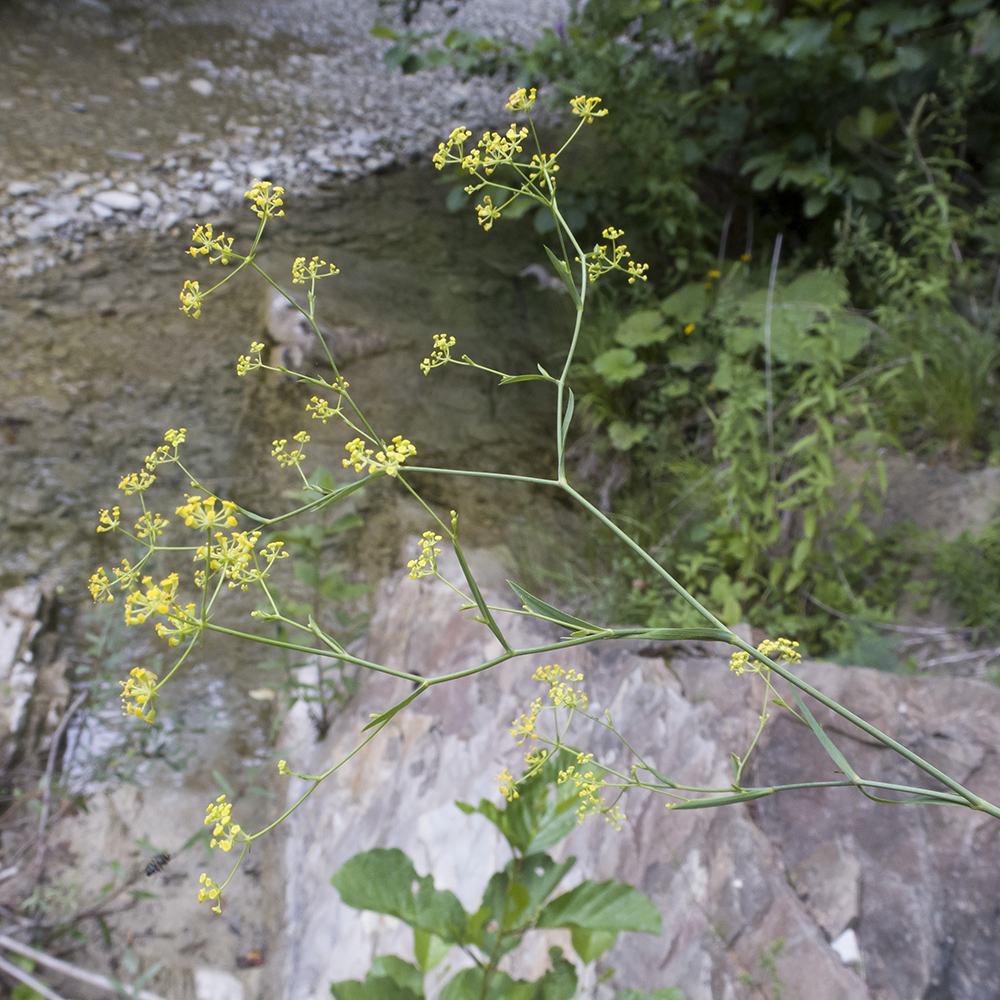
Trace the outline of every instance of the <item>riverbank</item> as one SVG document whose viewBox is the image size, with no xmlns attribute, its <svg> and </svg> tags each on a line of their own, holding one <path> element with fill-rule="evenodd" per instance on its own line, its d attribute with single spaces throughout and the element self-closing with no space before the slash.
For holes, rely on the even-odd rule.
<svg viewBox="0 0 1000 1000">
<path fill-rule="evenodd" d="M 0 10 L 0 174 L 0 266 L 16 277 L 36 273 L 119 239 L 123 231 L 145 230 L 162 233 L 231 214 L 254 178 L 267 179 L 305 197 L 342 186 L 366 174 L 421 160 L 454 126 L 494 124 L 511 86 L 506 80 L 475 78 L 463 81 L 450 68 L 408 76 L 386 69 L 382 57 L 389 43 L 370 34 L 376 23 L 403 28 L 397 7 L 368 2 L 299 0 L 247 3 L 229 0 L 187 5 L 175 0 L 138 4 L 122 0 L 22 0 Z M 426 3 L 410 26 L 417 31 L 441 27 L 527 38 L 564 16 L 566 0 L 520 0 L 514 22 L 503 0 L 466 0 L 449 19 L 439 4 Z"/>
</svg>

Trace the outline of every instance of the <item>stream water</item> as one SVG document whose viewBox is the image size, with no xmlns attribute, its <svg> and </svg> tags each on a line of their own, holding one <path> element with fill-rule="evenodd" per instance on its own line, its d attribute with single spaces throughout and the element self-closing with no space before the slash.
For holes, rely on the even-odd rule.
<svg viewBox="0 0 1000 1000">
<path fill-rule="evenodd" d="M 287 185 L 286 216 L 269 226 L 257 262 L 288 287 L 293 257 L 319 255 L 342 270 L 320 285 L 316 315 L 329 326 L 352 328 L 361 347 L 343 370 L 372 425 L 387 438 L 399 433 L 415 442 L 420 464 L 548 475 L 554 400 L 538 382 L 498 388 L 493 377 L 450 367 L 425 377 L 418 368 L 436 333 L 456 336 L 459 351 L 490 367 L 529 372 L 550 361 L 569 332 L 569 299 L 518 276 L 527 264 L 544 260 L 537 238 L 526 224 L 480 231 L 471 213 L 450 214 L 435 171 L 386 165 L 479 90 L 457 91 L 411 127 L 394 151 L 373 132 L 347 132 L 314 156 L 318 94 L 305 106 L 294 97 L 317 87 L 317 75 L 350 65 L 350 32 L 326 27 L 305 41 L 292 22 L 313 6 L 290 2 L 267 24 L 238 5 L 59 3 L 11 3 L 0 15 L 0 162 L 9 181 L 0 204 L 0 587 L 35 579 L 61 594 L 62 625 L 72 676 L 96 692 L 85 723 L 74 730 L 66 772 L 80 788 L 109 779 L 87 815 L 64 821 L 61 832 L 74 845 L 57 884 L 64 900 L 86 899 L 106 881 L 111 864 L 140 865 L 145 851 L 176 849 L 201 828 L 205 804 L 226 787 L 258 804 L 244 813 L 252 823 L 270 815 L 269 781 L 253 770 L 273 758 L 276 702 L 259 697 L 271 680 L 255 647 L 206 642 L 168 691 L 156 731 L 132 731 L 120 716 L 116 684 L 136 663 L 156 664 L 166 645 L 90 612 L 88 574 L 132 554 L 113 537 L 95 533 L 98 510 L 119 503 L 132 513 L 116 486 L 175 426 L 188 428 L 184 459 L 206 485 L 250 508 L 272 515 L 292 502 L 281 495 L 298 483 L 270 457 L 271 441 L 309 430 L 308 465 L 323 465 L 344 483 L 343 446 L 354 432 L 309 420 L 304 410 L 312 389 L 255 375 L 238 379 L 234 364 L 252 340 L 266 340 L 267 286 L 257 275 L 243 274 L 210 299 L 197 322 L 181 314 L 177 295 L 187 277 L 209 284 L 208 265 L 186 258 L 191 222 L 211 222 L 248 246 L 256 220 L 240 196 L 255 167 Z M 228 937 L 216 939 L 208 912 L 191 914 L 204 852 L 196 845 L 157 880 L 160 899 L 132 913 L 126 928 L 143 939 L 144 962 L 223 967 L 280 932 L 280 863 L 263 874 L 270 850 L 256 851 L 242 902 L 227 916 Z M 401 541 L 430 527 L 424 514 L 388 480 L 351 501 L 364 522 L 336 550 L 350 578 L 374 583 L 406 560 Z M 467 542 L 488 545 L 509 541 L 512 524 L 550 518 L 539 495 L 523 487 L 467 478 L 418 476 L 413 482 L 439 510 L 459 509 Z M 146 499 L 169 517 L 189 485 L 167 471 Z M 111 191 L 142 201 L 142 209 L 103 209 L 97 195 Z M 228 91 L 206 111 L 207 89 L 191 79 Z M 254 606 L 238 595 L 230 602 L 235 621 Z M 406 113 L 375 91 L 401 121 Z M 325 108 L 350 99 L 347 86 Z"/>
</svg>

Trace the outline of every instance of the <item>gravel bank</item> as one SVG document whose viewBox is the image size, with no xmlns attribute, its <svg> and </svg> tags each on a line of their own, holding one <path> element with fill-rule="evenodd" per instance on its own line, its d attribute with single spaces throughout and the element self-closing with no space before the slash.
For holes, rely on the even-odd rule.
<svg viewBox="0 0 1000 1000">
<path fill-rule="evenodd" d="M 503 79 L 460 80 L 450 69 L 407 76 L 386 70 L 382 58 L 388 43 L 370 35 L 376 22 L 402 28 L 396 7 L 369 0 L 211 0 L 187 6 L 180 0 L 72 0 L 23 0 L 0 11 L 0 223 L 0 264 L 15 276 L 38 272 L 134 229 L 168 232 L 198 221 L 225 222 L 253 178 L 269 179 L 299 193 L 341 185 L 368 173 L 423 157 L 458 123 L 475 127 L 496 123 L 511 85 Z M 525 40 L 564 17 L 567 0 L 463 0 L 453 18 L 428 1 L 411 27 L 416 30 L 455 27 Z"/>
</svg>

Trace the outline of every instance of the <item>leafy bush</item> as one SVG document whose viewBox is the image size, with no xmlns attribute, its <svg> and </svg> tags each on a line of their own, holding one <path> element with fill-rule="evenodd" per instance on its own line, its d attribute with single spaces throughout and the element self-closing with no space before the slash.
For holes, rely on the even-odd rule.
<svg viewBox="0 0 1000 1000">
<path fill-rule="evenodd" d="M 617 880 L 586 881 L 556 896 L 556 889 L 577 861 L 572 857 L 558 863 L 546 852 L 576 827 L 578 794 L 572 782 L 557 784 L 560 768 L 568 767 L 575 758 L 565 753 L 551 757 L 541 770 L 517 783 L 518 793 L 502 810 L 484 798 L 477 806 L 459 802 L 458 807 L 467 814 L 478 813 L 495 825 L 510 846 L 513 859 L 490 878 L 479 909 L 469 914 L 452 892 L 435 888 L 433 875 L 418 876 L 410 858 L 397 849 L 374 849 L 350 858 L 331 879 L 347 906 L 394 916 L 413 928 L 415 964 L 394 956 L 376 956 L 364 982 L 353 980 L 332 983 L 331 990 L 336 1000 L 420 1000 L 426 995 L 424 979 L 456 946 L 472 957 L 474 964 L 455 973 L 439 992 L 442 998 L 483 997 L 537 997 L 549 1000 L 571 1000 L 577 994 L 578 972 L 559 947 L 550 948 L 550 968 L 535 981 L 516 980 L 497 968 L 502 958 L 519 948 L 533 929 L 570 929 L 573 949 L 584 964 L 598 960 L 624 931 L 660 934 L 663 922 L 653 902 L 635 888 Z M 648 994 L 627 990 L 618 1000 L 684 1000 L 679 989 L 661 989 Z"/>
</svg>

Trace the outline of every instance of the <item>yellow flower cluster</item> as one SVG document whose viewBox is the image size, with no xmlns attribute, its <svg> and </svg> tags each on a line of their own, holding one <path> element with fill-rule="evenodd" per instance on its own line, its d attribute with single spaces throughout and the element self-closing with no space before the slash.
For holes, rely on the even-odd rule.
<svg viewBox="0 0 1000 1000">
<path fill-rule="evenodd" d="M 151 576 L 142 577 L 142 585 L 147 591 L 138 590 L 131 592 L 126 598 L 125 620 L 128 625 L 144 623 L 150 615 L 167 615 L 171 610 L 176 594 L 179 582 L 177 574 L 173 573 L 154 586 Z"/>
<path fill-rule="evenodd" d="M 102 566 L 97 569 L 90 579 L 89 589 L 96 603 L 110 602 L 114 600 L 111 590 L 112 586 Z M 122 568 L 112 568 L 116 583 L 121 590 L 126 590 L 133 586 L 139 576 L 139 567 L 132 567 L 127 559 L 122 559 Z"/>
<path fill-rule="evenodd" d="M 310 413 L 313 419 L 319 419 L 324 424 L 333 417 L 340 415 L 342 400 L 338 400 L 337 406 L 333 407 L 326 401 L 314 395 L 306 406 L 306 411 Z M 341 380 L 344 388 L 346 389 L 348 385 L 347 381 Z M 336 388 L 340 388 L 339 384 Z"/>
<path fill-rule="evenodd" d="M 120 509 L 117 505 L 110 509 L 110 513 L 108 509 L 101 509 L 99 513 L 99 525 L 96 529 L 97 533 L 101 533 L 113 530 L 119 526 L 120 522 Z"/>
<path fill-rule="evenodd" d="M 606 821 L 612 823 L 618 831 L 625 818 L 624 812 L 617 806 L 608 808 L 600 797 L 600 790 L 606 783 L 590 768 L 581 772 L 576 766 L 585 767 L 593 761 L 593 754 L 579 753 L 576 758 L 578 763 L 558 772 L 558 783 L 563 784 L 570 781 L 575 785 L 580 802 L 576 810 L 578 824 L 582 824 L 587 816 L 593 814 L 603 814 Z"/>
<path fill-rule="evenodd" d="M 198 546 L 194 559 L 207 562 L 208 568 L 212 573 L 221 572 L 229 581 L 230 590 L 237 587 L 246 592 L 248 584 L 265 579 L 275 560 L 289 556 L 283 549 L 284 543 L 280 541 L 272 541 L 261 550 L 260 555 L 267 561 L 263 569 L 257 562 L 256 545 L 262 535 L 260 531 L 246 532 L 231 532 L 229 539 L 221 531 L 215 534 L 213 544 Z M 204 573 L 198 573 L 199 586 L 204 584 Z"/>
<path fill-rule="evenodd" d="M 198 902 L 201 903 L 207 899 L 213 901 L 218 900 L 217 904 L 212 907 L 212 912 L 219 914 L 222 912 L 222 902 L 221 889 L 217 883 L 210 878 L 205 872 L 201 874 L 199 881 L 203 887 L 199 889 Z"/>
<path fill-rule="evenodd" d="M 160 446 L 156 450 L 146 457 L 144 463 L 147 470 L 151 472 L 159 465 L 178 460 L 178 448 L 186 439 L 186 428 L 168 430 L 164 436 L 165 444 Z"/>
<path fill-rule="evenodd" d="M 407 563 L 410 579 L 415 580 L 425 576 L 433 575 L 437 573 L 436 557 L 442 550 L 436 547 L 436 543 L 442 541 L 442 536 L 436 534 L 432 531 L 425 531 L 420 540 L 420 552 L 418 556 Z"/>
<path fill-rule="evenodd" d="M 626 245 L 616 242 L 624 235 L 624 231 L 609 227 L 604 230 L 602 235 L 611 242 L 610 256 L 606 245 L 596 245 L 591 253 L 586 255 L 589 281 L 593 283 L 600 276 L 613 270 L 621 271 L 629 275 L 629 285 L 638 280 L 647 281 L 645 273 L 648 269 L 648 264 L 640 264 L 629 260 L 630 256 Z"/>
<path fill-rule="evenodd" d="M 255 180 L 250 190 L 245 193 L 245 197 L 253 202 L 253 210 L 262 221 L 270 218 L 283 216 L 285 212 L 281 208 L 283 201 L 281 197 L 285 192 L 281 186 L 272 186 L 270 181 Z"/>
<path fill-rule="evenodd" d="M 218 847 L 227 853 L 232 847 L 235 840 L 241 832 L 240 825 L 233 823 L 231 819 L 232 805 L 226 801 L 226 795 L 222 794 L 207 807 L 205 825 L 214 825 L 213 834 L 209 847 L 213 848 Z"/>
<path fill-rule="evenodd" d="M 123 477 L 117 489 L 123 490 L 127 496 L 143 492 L 152 485 L 156 477 L 148 472 L 144 469 L 136 473 L 129 474 Z"/>
<path fill-rule="evenodd" d="M 542 705 L 540 697 L 531 703 L 528 714 L 522 713 L 518 719 L 513 721 L 510 733 L 517 741 L 518 746 L 522 745 L 526 738 L 537 739 L 538 735 L 535 729 L 536 724 Z"/>
<path fill-rule="evenodd" d="M 292 278 L 293 284 L 305 284 L 307 280 L 312 282 L 320 278 L 340 274 L 339 268 L 315 256 L 308 263 L 305 257 L 298 257 L 294 260 L 292 268 Z M 321 271 L 324 267 L 327 271 Z"/>
<path fill-rule="evenodd" d="M 123 708 L 123 715 L 134 715 L 152 724 L 155 717 L 155 709 L 151 707 L 151 702 L 156 693 L 157 675 L 148 669 L 137 667 L 132 669 L 128 680 L 118 682 L 123 689 L 121 696 Z"/>
<path fill-rule="evenodd" d="M 505 767 L 497 778 L 499 784 L 500 790 L 508 802 L 520 797 L 516 787 L 516 781 Z"/>
<path fill-rule="evenodd" d="M 251 371 L 256 370 L 262 367 L 261 353 L 265 348 L 265 344 L 255 341 L 250 344 L 250 355 L 241 355 L 238 360 L 237 367 L 237 376 L 242 377 Z"/>
<path fill-rule="evenodd" d="M 421 362 L 420 369 L 426 375 L 434 368 L 447 364 L 450 359 L 450 349 L 456 345 L 455 337 L 437 333 L 433 338 L 433 348 L 431 354 Z"/>
<path fill-rule="evenodd" d="M 409 457 L 416 454 L 416 449 L 409 440 L 397 434 L 389 445 L 385 446 L 385 450 L 374 453 L 373 449 L 365 448 L 364 443 L 360 438 L 355 438 L 344 447 L 349 451 L 349 457 L 342 462 L 345 468 L 353 467 L 356 472 L 361 472 L 367 464 L 369 475 L 379 471 L 385 471 L 387 475 L 395 477 L 402 463 Z"/>
<path fill-rule="evenodd" d="M 602 102 L 600 97 L 588 97 L 580 95 L 571 99 L 570 104 L 572 114 L 582 118 L 585 123 L 592 123 L 595 118 L 605 116 L 609 113 L 607 109 L 596 110 L 597 105 Z"/>
<path fill-rule="evenodd" d="M 574 688 L 574 684 L 583 680 L 584 676 L 571 668 L 568 672 L 556 664 L 538 668 L 533 675 L 533 679 L 540 681 L 549 685 L 549 699 L 555 707 L 559 707 L 585 709 L 587 705 L 587 695 L 581 690 Z"/>
<path fill-rule="evenodd" d="M 310 441 L 309 435 L 304 431 L 300 431 L 292 439 L 300 445 L 292 451 L 286 451 L 287 439 L 280 439 L 272 441 L 272 448 L 271 455 L 282 468 L 297 467 L 306 458 L 301 446 Z"/>
<path fill-rule="evenodd" d="M 186 526 L 209 530 L 220 527 L 235 528 L 238 522 L 232 512 L 236 507 L 235 503 L 228 501 L 220 501 L 220 509 L 216 509 L 216 497 L 210 496 L 203 500 L 199 495 L 192 496 L 185 494 L 188 503 L 176 508 L 176 513 L 184 517 Z"/>
<path fill-rule="evenodd" d="M 523 87 L 518 89 L 509 97 L 506 107 L 508 110 L 519 111 L 528 111 L 534 105 L 537 93 L 536 88 L 532 88 L 528 91 Z"/>
<path fill-rule="evenodd" d="M 184 285 L 179 297 L 181 302 L 180 308 L 186 315 L 196 319 L 200 317 L 201 313 L 201 305 L 205 293 L 202 293 L 198 281 L 185 280 Z"/>
<path fill-rule="evenodd" d="M 175 647 L 183 640 L 196 637 L 201 631 L 204 623 L 195 615 L 196 609 L 194 604 L 188 604 L 183 610 L 175 605 L 172 611 L 167 617 L 167 624 L 161 622 L 156 624 L 155 629 L 159 637 L 167 639 L 169 647 Z"/>
<path fill-rule="evenodd" d="M 204 226 L 200 225 L 193 231 L 192 240 L 193 245 L 186 252 L 196 259 L 200 255 L 208 255 L 211 263 L 219 262 L 225 266 L 234 255 L 232 250 L 233 238 L 227 237 L 224 232 L 215 237 L 211 223 Z"/>
<path fill-rule="evenodd" d="M 757 648 L 762 654 L 780 662 L 786 662 L 793 665 L 801 662 L 801 655 L 797 650 L 800 643 L 784 638 L 779 638 L 775 640 L 766 639 L 759 644 Z M 750 661 L 750 653 L 744 650 L 738 650 L 732 654 L 730 662 L 730 670 L 738 675 L 743 674 L 748 666 L 754 672 L 760 672 L 762 665 L 757 661 Z"/>
</svg>

